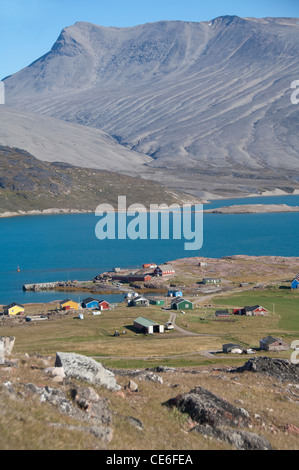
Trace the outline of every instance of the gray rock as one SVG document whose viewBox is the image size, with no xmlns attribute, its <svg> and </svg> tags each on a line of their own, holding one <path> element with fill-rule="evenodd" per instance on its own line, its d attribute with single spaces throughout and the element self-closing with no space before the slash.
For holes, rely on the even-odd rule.
<svg viewBox="0 0 299 470">
<path fill-rule="evenodd" d="M 114 374 L 110 371 L 106 369 L 99 363 L 93 359 L 85 356 L 74 353 L 57 352 L 56 355 L 55 367 L 63 367 L 66 377 L 86 381 L 92 384 L 101 385 L 112 391 L 120 390 L 122 388 L 117 383 Z"/>
<path fill-rule="evenodd" d="M 98 423 L 110 425 L 112 421 L 112 415 L 110 410 L 106 399 L 101 397 L 90 387 L 75 387 L 71 389 L 71 394 L 72 398 L 78 406 L 81 409 L 87 413 L 89 417 Z"/>
<path fill-rule="evenodd" d="M 4 352 L 4 356 L 9 356 L 11 353 L 13 349 L 15 342 L 15 337 L 4 336 L 0 336 L 0 345 L 2 348 Z"/>
<path fill-rule="evenodd" d="M 146 370 L 154 372 L 161 373 L 176 372 L 176 370 L 175 368 L 161 365 L 154 368 L 149 369 L 151 368 L 146 369 Z"/>
<path fill-rule="evenodd" d="M 192 420 L 200 424 L 208 424 L 212 426 L 220 426 L 220 425 L 233 427 L 244 426 L 248 426 L 250 423 L 249 415 L 247 411 L 242 408 L 238 408 L 227 401 L 221 398 L 209 391 L 201 387 L 197 387 L 188 393 L 182 394 L 162 404 L 171 408 L 176 407 L 183 413 L 188 413 Z"/>
<path fill-rule="evenodd" d="M 73 406 L 71 401 L 67 397 L 64 391 L 50 387 L 46 386 L 47 387 L 39 387 L 31 383 L 27 383 L 29 384 L 24 384 L 24 387 L 27 393 L 31 394 L 35 394 L 39 396 L 42 403 L 47 402 L 56 407 L 63 413 L 75 417 L 81 417 Z"/>
<path fill-rule="evenodd" d="M 112 421 L 112 415 L 106 399 L 99 397 L 93 389 L 89 387 L 75 387 L 71 389 L 69 394 L 73 400 L 68 399 L 68 394 L 61 390 L 46 386 L 47 387 L 39 387 L 33 384 L 29 383 L 23 385 L 27 394 L 35 394 L 39 396 L 41 403 L 46 402 L 58 408 L 61 412 L 81 421 L 85 421 L 92 422 L 94 426 L 103 425 L 110 425 Z"/>
<path fill-rule="evenodd" d="M 138 392 L 138 384 L 132 380 L 130 380 L 127 387 L 130 391 L 134 392 Z"/>
<path fill-rule="evenodd" d="M 160 383 L 161 384 L 163 384 L 163 378 L 159 375 L 152 372 L 146 372 L 144 371 L 138 375 L 139 380 L 143 380 Z"/>
<path fill-rule="evenodd" d="M 242 366 L 237 368 L 230 371 L 234 373 L 236 372 L 240 373 L 249 371 L 251 372 L 260 373 L 277 379 L 282 382 L 289 381 L 293 383 L 299 383 L 299 364 L 293 364 L 286 360 L 282 359 L 273 358 L 267 357 L 256 357 L 250 359 Z"/>
<path fill-rule="evenodd" d="M 142 421 L 134 417 L 130 416 L 129 416 L 126 418 L 128 422 L 139 430 L 143 430 L 143 425 Z"/>
<path fill-rule="evenodd" d="M 268 440 L 254 433 L 242 430 L 239 430 L 221 427 L 214 427 L 207 424 L 203 424 L 195 427 L 190 430 L 193 432 L 197 432 L 209 437 L 220 440 L 226 442 L 230 444 L 239 450 L 272 450 L 271 445 Z"/>
<path fill-rule="evenodd" d="M 66 429 L 70 431 L 73 431 L 83 433 L 88 433 L 93 435 L 103 442 L 110 442 L 112 439 L 113 435 L 113 431 L 111 428 L 103 426 L 98 425 L 94 426 L 82 426 L 66 425 L 59 423 L 51 423 L 50 426 L 54 428 L 61 428 Z"/>
</svg>

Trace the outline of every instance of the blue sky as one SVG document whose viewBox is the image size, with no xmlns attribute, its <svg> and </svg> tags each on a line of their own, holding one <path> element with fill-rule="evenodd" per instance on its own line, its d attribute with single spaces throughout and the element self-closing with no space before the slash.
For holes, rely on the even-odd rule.
<svg viewBox="0 0 299 470">
<path fill-rule="evenodd" d="M 206 21 L 222 15 L 236 15 L 246 17 L 263 17 L 270 16 L 299 17 L 299 0 L 250 0 L 246 1 L 228 0 L 108 0 L 0 0 L 0 79 L 25 67 L 44 54 L 50 49 L 64 27 L 69 26 L 77 21 L 86 21 L 105 26 L 125 27 L 163 20 Z"/>
</svg>

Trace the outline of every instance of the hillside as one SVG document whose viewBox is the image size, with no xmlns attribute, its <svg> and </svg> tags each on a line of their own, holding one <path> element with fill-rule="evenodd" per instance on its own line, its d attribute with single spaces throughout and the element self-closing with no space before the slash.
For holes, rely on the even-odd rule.
<svg viewBox="0 0 299 470">
<path fill-rule="evenodd" d="M 27 110 L 101 130 L 111 136 L 127 150 L 132 150 L 150 158 L 139 170 L 139 174 L 195 194 L 213 191 L 219 194 L 236 191 L 245 193 L 280 188 L 291 190 L 298 187 L 299 176 L 298 165 L 298 108 L 290 103 L 291 83 L 299 77 L 299 20 L 294 18 L 241 18 L 234 16 L 223 16 L 208 22 L 195 23 L 175 21 L 152 23 L 129 28 L 109 28 L 81 22 L 64 29 L 50 51 L 23 70 L 5 79 L 7 103 L 10 107 Z M 87 166 L 88 156 L 80 164 Z"/>
<path fill-rule="evenodd" d="M 0 146 L 0 214 L 8 212 L 56 209 L 81 210 L 93 212 L 99 204 L 110 203 L 117 210 L 118 196 L 127 196 L 127 205 L 138 202 L 148 207 L 150 203 L 182 203 L 188 200 L 187 195 L 171 191 L 153 182 L 136 177 L 123 175 L 113 172 L 77 167 L 61 162 L 42 162 L 27 152 L 20 149 Z"/>
</svg>

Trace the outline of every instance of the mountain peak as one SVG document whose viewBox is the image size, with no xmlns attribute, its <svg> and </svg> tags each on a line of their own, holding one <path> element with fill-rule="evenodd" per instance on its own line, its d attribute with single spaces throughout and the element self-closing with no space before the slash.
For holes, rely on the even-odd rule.
<svg viewBox="0 0 299 470">
<path fill-rule="evenodd" d="M 280 180 L 280 174 L 285 171 L 288 178 L 295 178 L 293 171 L 298 171 L 298 107 L 291 105 L 291 83 L 299 77 L 298 19 L 244 18 L 226 15 L 207 22 L 196 23 L 177 21 L 163 21 L 126 28 L 104 27 L 85 22 L 78 22 L 63 30 L 50 52 L 25 69 L 5 80 L 7 104 L 104 131 L 125 148 L 150 157 L 144 171 L 167 170 L 166 178 L 179 178 L 180 173 L 196 179 L 196 171 L 216 175 L 229 175 L 233 178 L 250 178 L 249 184 L 263 173 L 268 182 L 273 176 Z"/>
</svg>

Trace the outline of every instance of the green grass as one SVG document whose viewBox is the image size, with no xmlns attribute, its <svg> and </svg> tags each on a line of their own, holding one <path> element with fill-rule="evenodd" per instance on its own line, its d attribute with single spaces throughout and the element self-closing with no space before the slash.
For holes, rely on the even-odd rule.
<svg viewBox="0 0 299 470">
<path fill-rule="evenodd" d="M 221 351 L 224 343 L 233 342 L 245 347 L 258 348 L 261 338 L 270 335 L 280 337 L 290 344 L 299 337 L 298 297 L 290 291 L 276 289 L 276 291 L 253 291 L 214 298 L 214 308 L 197 308 L 183 315 L 178 312 L 176 323 L 186 330 L 198 333 L 199 337 L 186 337 L 174 330 L 163 334 L 145 335 L 133 329 L 133 321 L 141 315 L 163 324 L 169 319 L 170 312 L 158 306 L 152 306 L 145 308 L 129 308 L 123 305 L 99 316 L 86 315 L 83 321 L 76 318 L 76 314 L 50 321 L 35 323 L 31 322 L 13 326 L 0 326 L 1 335 L 16 336 L 15 348 L 16 352 L 48 354 L 54 354 L 58 351 L 75 352 L 97 358 L 109 367 L 121 368 L 152 367 L 163 364 L 178 367 L 211 364 L 221 361 L 225 362 L 227 357 L 217 354 L 213 357 L 204 357 L 204 351 Z M 269 315 L 262 317 L 232 316 L 234 322 L 215 321 L 214 312 L 221 307 L 229 308 L 260 304 L 269 310 Z M 274 357 L 289 357 L 290 351 L 279 353 L 270 353 Z M 119 337 L 112 336 L 116 330 L 120 333 Z M 262 351 L 256 355 L 264 355 Z M 35 313 L 37 308 L 33 306 Z"/>
<path fill-rule="evenodd" d="M 223 306 L 234 307 L 259 304 L 268 309 L 271 313 L 273 317 L 277 316 L 279 329 L 283 330 L 287 330 L 298 333 L 299 331 L 299 297 L 290 290 L 285 290 L 281 291 L 277 288 L 274 292 L 271 288 L 269 291 L 257 292 L 248 292 L 245 294 L 239 294 L 225 298 L 217 297 L 217 303 L 221 303 Z"/>
</svg>

